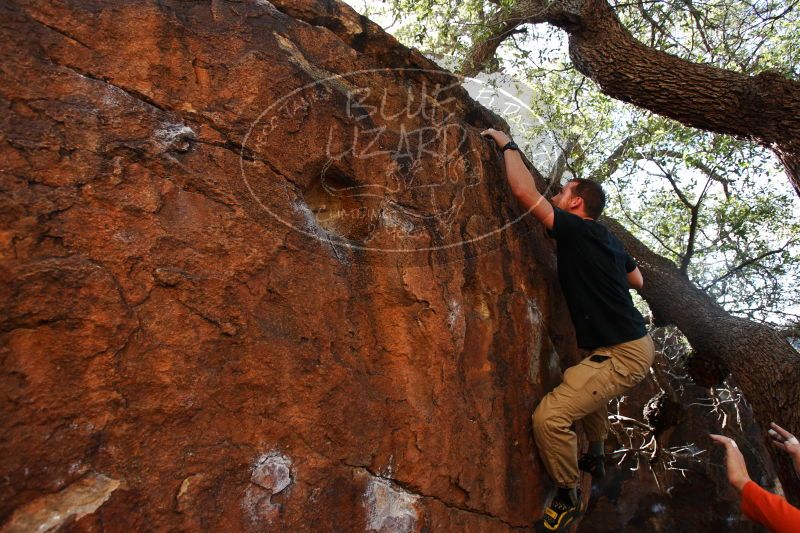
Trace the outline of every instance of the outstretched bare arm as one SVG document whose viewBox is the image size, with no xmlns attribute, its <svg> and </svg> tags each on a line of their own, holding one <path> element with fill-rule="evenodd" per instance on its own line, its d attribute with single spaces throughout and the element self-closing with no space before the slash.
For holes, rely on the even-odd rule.
<svg viewBox="0 0 800 533">
<path fill-rule="evenodd" d="M 504 157 L 506 173 L 509 184 L 513 193 L 527 211 L 532 212 L 535 217 L 544 224 L 547 229 L 551 229 L 553 225 L 554 215 L 553 207 L 539 192 L 536 188 L 533 177 L 524 163 L 520 154 L 515 150 L 505 150 Z M 489 128 L 480 134 L 493 140 L 501 148 L 511 141 L 510 137 L 501 131 Z"/>
</svg>

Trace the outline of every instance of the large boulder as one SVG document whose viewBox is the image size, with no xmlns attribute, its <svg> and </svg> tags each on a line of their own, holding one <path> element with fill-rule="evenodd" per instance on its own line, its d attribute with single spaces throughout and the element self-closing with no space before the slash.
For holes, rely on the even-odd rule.
<svg viewBox="0 0 800 533">
<path fill-rule="evenodd" d="M 159 531 L 504 531 L 530 528 L 550 490 L 532 442 L 530 415 L 539 399 L 578 356 L 555 275 L 553 248 L 540 226 L 523 215 L 506 185 L 497 152 L 478 132 L 504 123 L 474 101 L 451 76 L 344 5 L 333 1 L 34 1 L 14 0 L 0 4 L 2 135 L 0 369 L 0 520 L 4 530 Z"/>
</svg>

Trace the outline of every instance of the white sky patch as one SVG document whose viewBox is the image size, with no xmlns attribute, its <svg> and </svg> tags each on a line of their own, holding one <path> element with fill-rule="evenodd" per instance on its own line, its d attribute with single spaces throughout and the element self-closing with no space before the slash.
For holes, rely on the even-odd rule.
<svg viewBox="0 0 800 533">
<path fill-rule="evenodd" d="M 535 88 L 514 72 L 500 72 L 489 74 L 481 74 L 474 78 L 465 80 L 464 87 L 473 99 L 495 112 L 509 124 L 512 135 L 534 165 L 541 170 L 550 169 L 557 156 L 556 143 L 548 136 L 531 137 L 528 132 L 532 130 L 532 123 L 540 120 L 526 106 L 535 99 Z M 390 33 L 399 28 L 405 20 L 394 20 L 391 5 L 381 0 L 343 0 L 359 13 L 364 15 Z M 431 58 L 443 68 L 455 72 L 459 66 L 452 57 Z M 526 40 L 525 45 L 532 47 L 529 53 L 535 53 L 538 40 Z M 428 32 L 436 32 L 435 28 L 428 27 Z M 566 50 L 566 40 L 564 36 L 562 45 Z M 502 46 L 498 53 L 504 52 Z"/>
</svg>

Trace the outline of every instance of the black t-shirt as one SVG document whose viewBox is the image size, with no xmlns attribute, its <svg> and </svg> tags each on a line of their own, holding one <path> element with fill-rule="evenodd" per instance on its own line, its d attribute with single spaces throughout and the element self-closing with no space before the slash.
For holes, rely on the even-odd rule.
<svg viewBox="0 0 800 533">
<path fill-rule="evenodd" d="M 625 250 L 621 242 L 604 226 L 594 220 L 587 220 L 554 207 L 554 217 L 553 228 L 547 232 L 557 241 L 557 258 L 559 279 L 574 325 L 579 347 L 589 349 L 613 345 L 643 337 L 646 333 L 645 321 L 633 304 L 626 275 L 637 267 L 636 262 Z"/>
</svg>

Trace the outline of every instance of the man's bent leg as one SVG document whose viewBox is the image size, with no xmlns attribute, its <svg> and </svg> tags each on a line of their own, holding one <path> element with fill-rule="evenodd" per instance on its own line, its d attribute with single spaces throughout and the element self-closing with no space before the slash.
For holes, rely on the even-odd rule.
<svg viewBox="0 0 800 533">
<path fill-rule="evenodd" d="M 587 358 L 567 370 L 562 383 L 543 398 L 533 415 L 533 431 L 540 457 L 553 481 L 561 487 L 576 487 L 581 479 L 577 463 L 577 438 L 570 426 L 574 421 L 601 410 L 616 391 L 606 385 L 613 380 L 611 375 L 614 371 L 609 358 L 600 363 Z"/>
<path fill-rule="evenodd" d="M 645 376 L 653 361 L 655 352 L 651 337 L 647 335 L 639 339 L 604 348 L 595 349 L 593 354 L 601 359 L 606 357 L 613 358 L 612 365 L 617 373 L 630 376 L 631 387 Z M 586 416 L 583 420 L 584 431 L 589 441 L 589 450 L 578 461 L 579 469 L 591 474 L 593 479 L 602 479 L 605 473 L 604 462 L 604 442 L 608 434 L 609 427 L 607 405 L 605 403 L 600 409 Z"/>
<path fill-rule="evenodd" d="M 556 389 L 545 396 L 538 405 L 532 417 L 534 437 L 541 459 L 549 475 L 554 482 L 561 487 L 577 487 L 580 478 L 576 463 L 577 445 L 577 438 L 571 427 L 572 421 L 568 416 L 564 405 L 569 403 L 573 391 L 562 383 Z"/>
<path fill-rule="evenodd" d="M 568 527 L 580 512 L 580 499 L 576 489 L 580 479 L 577 461 L 577 437 L 570 427 L 572 422 L 598 410 L 607 401 L 599 392 L 599 388 L 593 385 L 599 382 L 598 374 L 613 370 L 608 360 L 601 364 L 587 358 L 579 364 L 569 368 L 565 373 L 563 382 L 543 398 L 533 415 L 533 431 L 539 454 L 550 476 L 559 487 L 556 495 L 544 510 L 544 516 L 535 524 L 536 532 L 550 533 L 560 531 Z"/>
<path fill-rule="evenodd" d="M 584 432 L 589 442 L 603 442 L 607 437 L 609 428 L 607 404 L 606 402 L 595 411 L 585 416 L 582 421 Z"/>
<path fill-rule="evenodd" d="M 650 337 L 646 334 L 643 338 L 605 348 L 598 354 L 599 350 L 565 372 L 563 382 L 543 398 L 533 415 L 533 426 L 534 436 L 540 456 L 551 478 L 561 487 L 576 487 L 580 479 L 577 463 L 577 438 L 570 426 L 574 421 L 588 416 L 588 428 L 584 422 L 590 441 L 604 439 L 607 434 L 607 402 L 639 382 L 646 374 L 654 358 L 654 347 Z"/>
<path fill-rule="evenodd" d="M 589 447 L 587 452 L 578 461 L 579 469 L 590 474 L 595 481 L 604 478 L 605 472 L 604 442 L 607 436 L 609 427 L 608 418 L 607 404 L 603 404 L 600 408 L 583 418 L 582 422 L 585 434 L 589 442 Z"/>
</svg>

